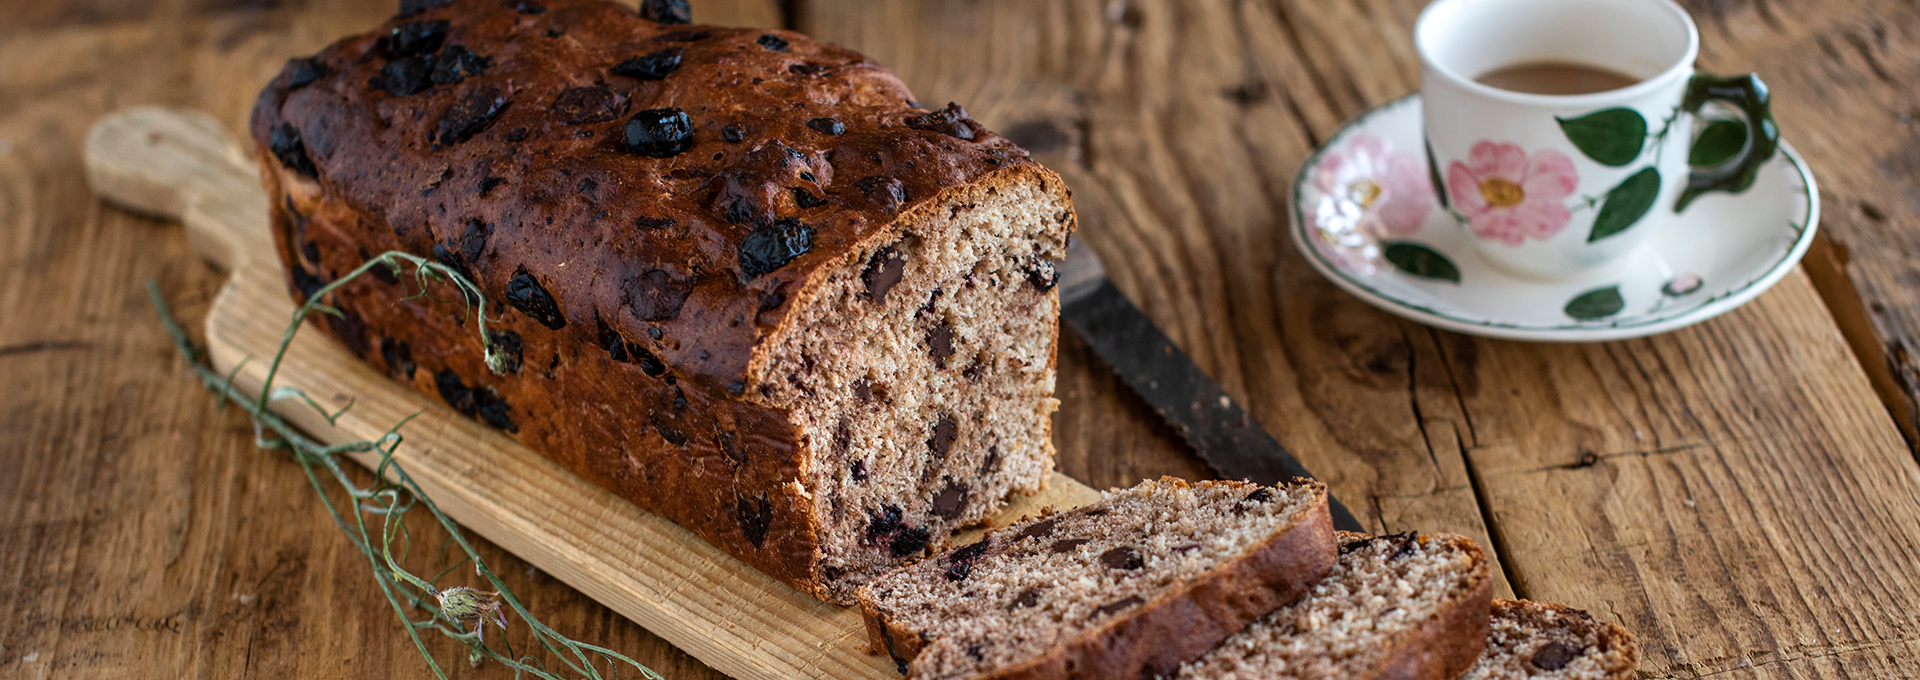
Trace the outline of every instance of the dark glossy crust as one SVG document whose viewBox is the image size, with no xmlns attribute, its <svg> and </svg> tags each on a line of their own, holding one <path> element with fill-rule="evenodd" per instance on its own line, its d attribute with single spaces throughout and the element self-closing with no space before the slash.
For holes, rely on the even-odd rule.
<svg viewBox="0 0 1920 680">
<path fill-rule="evenodd" d="M 975 678 L 985 679 L 1126 678 L 1171 676 L 1181 664 L 1195 659 L 1258 618 L 1302 596 L 1331 571 L 1338 555 L 1324 486 L 1316 484 L 1317 502 L 1295 525 L 1196 582 L 1187 590 L 1165 594 L 1139 607 L 1132 616 L 1121 616 L 1085 632 L 1044 656 Z M 926 644 L 916 633 L 888 622 L 876 608 L 863 599 L 862 609 L 873 651 L 892 655 L 898 661 L 910 660 Z M 1249 491 L 1259 486 L 1242 482 L 1201 482 L 1245 486 Z"/>
<path fill-rule="evenodd" d="M 492 303 L 490 329 L 518 333 L 523 351 L 517 373 L 492 375 L 454 290 L 438 288 L 444 302 L 406 300 L 403 288 L 366 276 L 342 288 L 331 302 L 348 314 L 322 325 L 365 360 L 425 393 L 445 398 L 435 376 L 442 371 L 498 400 L 514 434 L 532 449 L 687 528 L 726 552 L 802 590 L 823 597 L 812 505 L 798 484 L 808 445 L 783 411 L 760 403 L 748 369 L 759 345 L 828 271 L 893 238 L 905 222 L 957 194 L 1018 181 L 1041 181 L 1064 195 L 1058 179 L 1010 143 L 981 129 L 973 142 L 903 123 L 919 113 L 896 77 L 855 53 L 787 32 L 651 24 L 613 3 L 551 0 L 543 14 L 520 14 L 493 0 L 461 0 L 404 20 L 450 20 L 446 40 L 493 60 L 486 74 L 400 98 L 367 86 L 385 64 L 381 30 L 337 42 L 317 55 L 328 75 L 290 92 L 285 71 L 264 90 L 251 117 L 277 242 L 296 300 L 316 281 L 329 281 L 388 249 L 432 258 L 437 244 L 471 274 Z M 694 121 L 693 148 L 667 160 L 625 153 L 613 146 L 633 112 L 665 106 L 684 108 Z M 814 229 L 812 250 L 771 273 L 745 280 L 737 248 L 758 223 L 792 217 Z M 467 141 L 437 147 L 440 118 L 458 99 L 483 87 L 498 87 L 511 101 L 498 119 Z M 675 316 L 648 321 L 622 295 L 628 281 L 655 270 L 693 287 Z M 563 89 L 604 85 L 624 102 L 614 119 L 582 125 L 563 124 L 550 108 Z M 524 268 L 551 295 L 567 324 L 556 331 L 504 303 L 509 281 Z M 608 73 L 621 60 L 672 47 L 684 49 L 682 66 L 663 81 L 642 81 Z M 269 148 L 272 130 L 285 122 L 298 129 L 318 178 L 290 171 Z M 615 361 L 601 345 L 597 321 L 662 359 L 668 372 L 652 377 L 638 363 Z M 892 206 L 854 185 L 868 175 L 899 179 L 907 202 Z M 472 219 L 492 228 L 470 258 L 460 251 Z M 848 131 L 835 138 L 806 127 L 814 117 L 837 117 Z M 749 210 L 748 223 L 728 223 L 723 214 L 739 198 Z M 659 36 L 687 31 L 711 33 L 697 42 L 660 42 Z M 826 205 L 800 209 L 790 190 L 801 187 Z M 788 42 L 787 52 L 770 51 L 755 40 L 772 32 Z M 675 226 L 654 230 L 635 227 L 638 218 L 672 219 Z M 743 131 L 742 143 L 721 138 L 727 124 Z"/>
<path fill-rule="evenodd" d="M 1463 674 L 1479 660 L 1490 632 L 1490 608 L 1492 601 L 1492 582 L 1490 568 L 1483 552 L 1472 539 L 1456 536 L 1425 537 L 1421 540 L 1449 540 L 1471 555 L 1477 566 L 1470 589 L 1465 595 L 1451 602 L 1415 632 L 1403 637 L 1377 673 L 1365 677 L 1381 680 L 1451 680 Z M 1363 535 L 1341 532 L 1342 541 L 1368 539 Z"/>
</svg>

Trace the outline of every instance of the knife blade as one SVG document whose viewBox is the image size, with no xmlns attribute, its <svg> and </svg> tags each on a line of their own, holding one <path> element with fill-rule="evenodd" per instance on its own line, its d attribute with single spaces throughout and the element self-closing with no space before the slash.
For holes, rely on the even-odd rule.
<svg viewBox="0 0 1920 680">
<path fill-rule="evenodd" d="M 1075 238 L 1059 271 L 1062 318 L 1114 369 L 1115 373 L 1146 401 L 1219 476 L 1270 485 L 1295 477 L 1312 477 L 1306 468 L 1232 399 L 1108 280 L 1098 256 Z M 1329 494 L 1329 504 L 1335 529 L 1363 532 L 1364 528 L 1346 508 Z"/>
</svg>

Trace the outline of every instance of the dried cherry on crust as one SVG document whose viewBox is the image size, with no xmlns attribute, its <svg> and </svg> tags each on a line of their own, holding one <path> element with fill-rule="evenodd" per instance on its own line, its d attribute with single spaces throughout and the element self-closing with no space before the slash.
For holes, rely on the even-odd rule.
<svg viewBox="0 0 1920 680">
<path fill-rule="evenodd" d="M 828 117 L 817 117 L 808 121 L 806 125 L 810 128 L 818 132 L 832 136 L 840 136 L 846 133 L 846 125 L 836 118 Z"/>
<path fill-rule="evenodd" d="M 658 158 L 668 158 L 679 154 L 692 146 L 693 128 L 691 120 L 683 110 L 676 108 L 661 108 L 640 111 L 630 118 L 625 127 L 624 147 L 627 152 Z"/>
<path fill-rule="evenodd" d="M 622 285 L 622 302 L 642 321 L 664 321 L 677 318 L 681 309 L 697 282 L 694 277 L 680 278 L 664 270 L 653 269 L 628 279 Z"/>
<path fill-rule="evenodd" d="M 469 92 L 454 102 L 438 121 L 438 130 L 435 140 L 440 146 L 451 146 L 468 140 L 492 124 L 510 103 L 498 86 L 487 85 Z"/>
<path fill-rule="evenodd" d="M 394 27 L 389 32 L 386 43 L 386 51 L 390 58 L 397 59 L 429 54 L 439 50 L 445 39 L 450 22 L 445 20 L 407 22 Z"/>
<path fill-rule="evenodd" d="M 512 306 L 550 329 L 557 330 L 565 327 L 567 322 L 553 298 L 535 277 L 522 268 L 509 281 L 506 293 L 507 300 Z"/>
<path fill-rule="evenodd" d="M 755 41 L 763 47 L 770 50 L 782 52 L 787 52 L 789 48 L 789 42 L 774 34 L 763 34 Z"/>
<path fill-rule="evenodd" d="M 975 140 L 985 129 L 972 119 L 963 107 L 950 102 L 945 109 L 931 111 L 908 118 L 905 122 L 910 128 L 946 134 L 964 140 Z"/>
<path fill-rule="evenodd" d="M 888 212 L 896 212 L 903 206 L 907 199 L 903 183 L 894 177 L 871 176 L 855 181 L 854 186 L 860 189 L 870 202 L 879 208 Z"/>
<path fill-rule="evenodd" d="M 617 118 L 625 104 L 624 98 L 603 85 L 567 88 L 558 94 L 550 108 L 560 124 L 579 125 L 605 122 Z"/>
<path fill-rule="evenodd" d="M 741 272 L 750 280 L 779 269 L 812 249 L 813 229 L 793 218 L 785 218 L 768 225 L 762 225 L 746 236 L 740 244 L 738 259 Z"/>
<path fill-rule="evenodd" d="M 465 228 L 459 240 L 459 251 L 466 262 L 476 262 L 483 253 L 492 230 L 491 225 L 477 218 L 469 218 L 465 224 Z"/>
<path fill-rule="evenodd" d="M 681 65 L 684 51 L 682 48 L 675 47 L 659 50 L 642 56 L 627 59 L 611 68 L 610 72 L 616 75 L 651 81 L 662 80 L 676 70 Z"/>
<path fill-rule="evenodd" d="M 420 55 L 390 62 L 382 67 L 381 73 L 368 81 L 368 86 L 383 90 L 394 96 L 408 96 L 419 93 L 431 88 L 433 84 L 431 78 L 434 67 L 434 58 L 430 55 Z"/>
<path fill-rule="evenodd" d="M 272 129 L 269 140 L 269 148 L 278 160 L 291 171 L 312 178 L 317 178 L 317 170 L 307 153 L 299 131 L 290 123 L 284 122 Z"/>
<path fill-rule="evenodd" d="M 492 65 L 492 59 L 477 54 L 460 45 L 450 45 L 432 59 L 432 68 L 429 80 L 434 84 L 441 85 L 457 84 L 469 77 L 483 75 Z"/>
<path fill-rule="evenodd" d="M 691 10 L 687 0 L 643 0 L 638 14 L 643 18 L 661 24 L 686 24 L 691 22 Z"/>
<path fill-rule="evenodd" d="M 289 60 L 285 68 L 287 75 L 286 86 L 289 91 L 298 90 L 311 84 L 328 74 L 329 70 L 325 64 L 316 58 L 297 58 Z"/>
</svg>

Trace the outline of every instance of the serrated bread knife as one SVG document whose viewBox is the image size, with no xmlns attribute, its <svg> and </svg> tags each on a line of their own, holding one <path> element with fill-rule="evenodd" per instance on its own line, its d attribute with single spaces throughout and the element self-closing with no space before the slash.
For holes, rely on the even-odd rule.
<svg viewBox="0 0 1920 680">
<path fill-rule="evenodd" d="M 1103 265 L 1094 252 L 1075 239 L 1059 272 L 1062 318 L 1139 394 L 1220 477 L 1272 485 L 1294 477 L 1313 477 L 1278 441 L 1256 422 L 1107 279 Z M 1337 500 L 1328 495 L 1334 528 L 1363 533 L 1362 524 Z"/>
</svg>

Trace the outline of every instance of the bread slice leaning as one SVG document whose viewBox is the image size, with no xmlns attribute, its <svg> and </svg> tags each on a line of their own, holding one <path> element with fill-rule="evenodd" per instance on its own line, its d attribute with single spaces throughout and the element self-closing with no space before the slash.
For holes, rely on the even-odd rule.
<svg viewBox="0 0 1920 680">
<path fill-rule="evenodd" d="M 890 655 L 911 678 L 1125 678 L 1165 676 L 1262 615 L 1301 596 L 1332 569 L 1336 554 L 1325 485 L 1302 480 L 1272 488 L 1244 482 L 1188 482 L 1166 477 L 1107 494 L 1102 500 L 1062 513 L 1026 519 L 938 557 L 885 574 L 857 591 L 874 651 Z"/>
<path fill-rule="evenodd" d="M 1494 601 L 1491 614 L 1491 632 L 1483 654 L 1477 664 L 1464 676 L 1465 680 L 1625 680 L 1633 677 L 1638 665 L 1638 650 L 1633 636 L 1620 626 L 1596 620 L 1583 611 L 1559 605 L 1520 600 L 1502 600 Z"/>
<path fill-rule="evenodd" d="M 1304 598 L 1261 618 L 1198 660 L 1183 666 L 1176 677 L 1190 679 L 1416 679 L 1449 680 L 1458 677 L 1477 660 L 1487 639 L 1492 574 L 1483 552 L 1471 539 L 1449 534 L 1370 537 L 1340 532 L 1340 557 L 1332 572 Z"/>
</svg>

